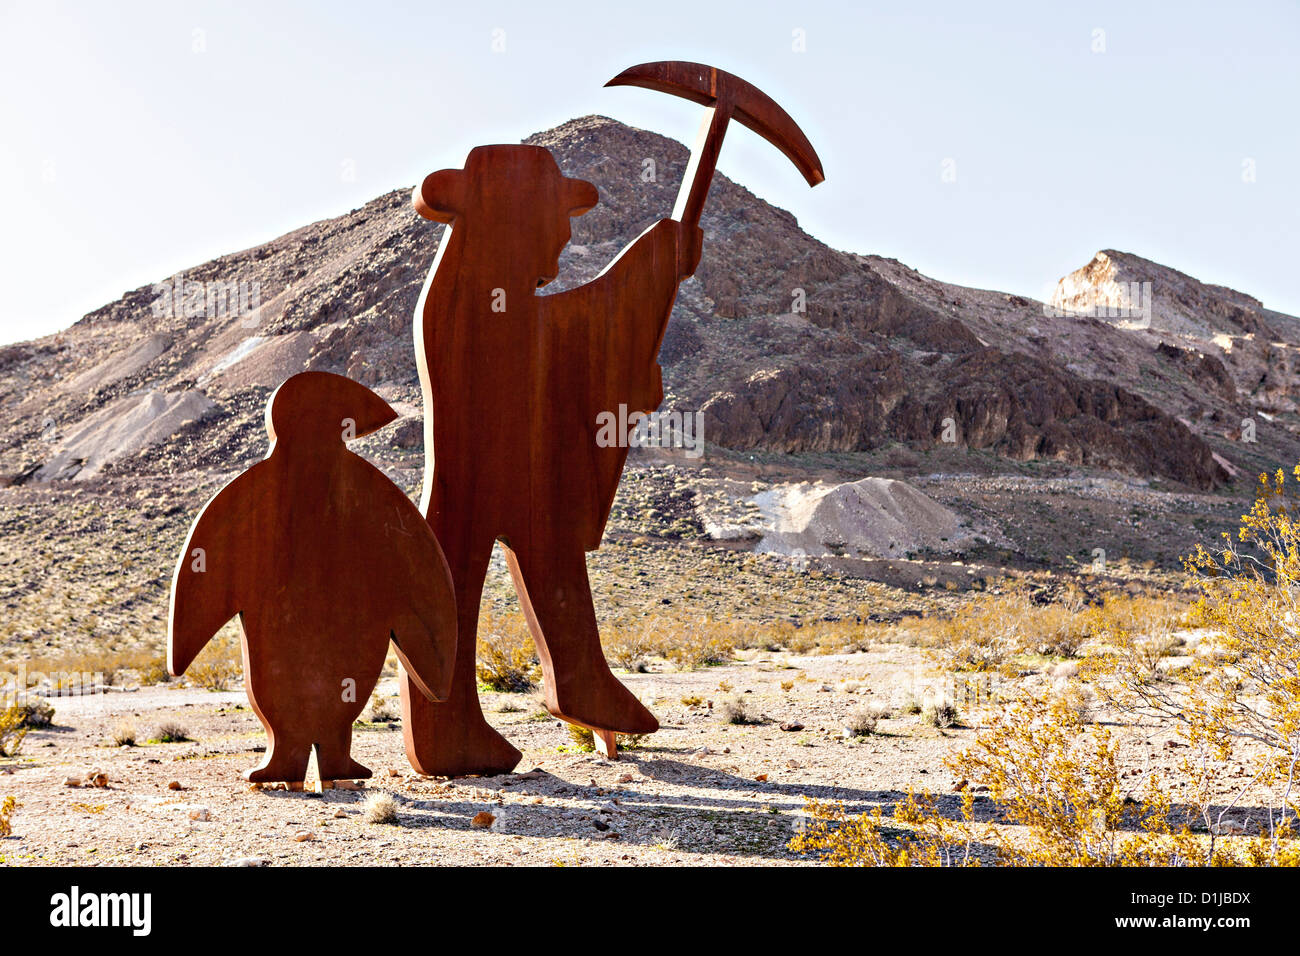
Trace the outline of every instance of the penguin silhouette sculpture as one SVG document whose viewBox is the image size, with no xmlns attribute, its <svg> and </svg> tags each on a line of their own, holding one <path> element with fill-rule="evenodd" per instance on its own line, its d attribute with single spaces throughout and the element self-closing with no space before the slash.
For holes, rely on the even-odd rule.
<svg viewBox="0 0 1300 956">
<path fill-rule="evenodd" d="M 272 443 L 267 457 L 229 483 L 205 506 L 193 524 L 174 575 L 169 619 L 168 667 L 173 676 L 182 674 L 219 628 L 237 614 L 241 623 L 246 692 L 270 739 L 264 761 L 244 775 L 254 782 L 303 782 L 314 747 L 321 781 L 368 778 L 371 772 L 350 757 L 352 725 L 370 697 L 392 641 L 409 684 L 430 701 L 445 699 L 450 690 L 456 638 L 456 614 L 450 573 L 436 538 L 412 501 L 377 469 L 345 447 L 345 440 L 366 435 L 397 418 L 392 408 L 372 391 L 340 375 L 306 371 L 288 379 L 268 401 L 266 425 Z"/>
</svg>

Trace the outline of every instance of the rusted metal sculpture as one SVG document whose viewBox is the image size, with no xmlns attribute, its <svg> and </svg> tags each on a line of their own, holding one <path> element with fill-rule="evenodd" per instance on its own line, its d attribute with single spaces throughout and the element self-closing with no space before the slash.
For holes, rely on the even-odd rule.
<svg viewBox="0 0 1300 956">
<path fill-rule="evenodd" d="M 415 691 L 431 700 L 448 696 L 455 650 L 455 616 L 451 577 L 435 536 L 408 497 L 376 468 L 346 448 L 344 441 L 370 433 L 397 418 L 394 410 L 375 393 L 344 377 L 322 372 L 305 372 L 289 378 L 268 401 L 266 424 L 271 446 L 268 456 L 228 484 L 206 505 L 193 524 L 174 575 L 169 621 L 168 670 L 182 675 L 216 631 L 237 614 L 241 622 L 246 694 L 270 738 L 265 760 L 244 775 L 254 782 L 303 782 L 314 747 L 321 781 L 368 778 L 371 772 L 350 757 L 351 728 L 374 689 L 391 642 Z"/>
<path fill-rule="evenodd" d="M 447 700 L 432 703 L 404 676 L 402 694 L 407 753 L 416 770 L 433 775 L 507 772 L 515 766 L 521 754 L 486 722 L 477 699 L 475 676 L 477 622 L 484 579 L 494 542 L 500 541 L 542 663 L 547 709 L 556 716 L 593 729 L 602 748 L 611 753 L 615 733 L 645 733 L 657 729 L 657 720 L 611 673 L 603 656 L 584 555 L 598 547 L 629 449 L 597 444 L 597 415 L 624 405 L 630 411 L 653 412 L 664 396 L 656 357 L 679 285 L 698 265 L 703 237 L 698 224 L 728 120 L 734 118 L 779 146 L 814 185 L 823 178 L 817 155 L 791 118 L 767 96 L 735 76 L 698 64 L 664 62 L 633 67 L 610 85 L 638 85 L 687 97 L 710 107 L 672 218 L 659 221 L 642 233 L 590 283 L 555 295 L 537 296 L 536 290 L 556 277 L 559 254 L 570 238 L 570 220 L 598 204 L 595 186 L 563 175 L 547 149 L 523 145 L 483 146 L 471 151 L 463 169 L 443 169 L 428 176 L 412 196 L 419 215 L 448 225 L 415 315 L 415 343 L 425 411 L 426 476 L 421 507 L 447 555 L 455 587 L 458 622 L 454 676 Z"/>
</svg>

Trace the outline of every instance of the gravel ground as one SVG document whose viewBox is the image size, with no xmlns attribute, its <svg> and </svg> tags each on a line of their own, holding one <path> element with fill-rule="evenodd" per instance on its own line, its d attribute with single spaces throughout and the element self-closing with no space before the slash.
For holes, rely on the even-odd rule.
<svg viewBox="0 0 1300 956">
<path fill-rule="evenodd" d="M 926 677 L 922 660 L 910 647 L 886 646 L 868 653 L 805 658 L 767 653 L 733 665 L 683 672 L 620 675 L 661 716 L 662 730 L 613 762 L 577 749 L 558 720 L 541 715 L 531 695 L 484 694 L 488 717 L 525 753 L 517 773 L 491 778 L 429 779 L 416 775 L 405 761 L 399 724 L 362 724 L 354 735 L 354 754 L 376 774 L 360 791 L 331 790 L 321 794 L 251 789 L 238 772 L 258 762 L 265 735 L 240 694 L 164 688 L 57 701 L 56 727 L 30 733 L 20 756 L 0 770 L 0 793 L 18 798 L 13 837 L 0 841 L 0 854 L 6 864 L 222 864 L 245 860 L 302 865 L 478 863 L 508 864 L 763 864 L 799 862 L 786 848 L 807 797 L 838 799 L 855 809 L 894 799 L 908 784 L 950 790 L 941 756 L 973 731 L 924 728 L 915 716 L 883 720 L 876 736 L 844 737 L 846 715 L 866 703 L 900 698 Z M 117 724 L 131 721 L 144 739 L 165 719 L 186 726 L 193 742 L 117 747 L 108 738 Z M 392 794 L 397 804 L 398 826 L 364 822 L 363 803 L 375 791 Z M 728 725 L 716 712 L 725 698 L 741 698 L 759 724 Z M 107 788 L 65 786 L 67 778 L 107 773 Z M 484 810 L 495 817 L 489 829 L 477 829 L 471 821 Z"/>
</svg>

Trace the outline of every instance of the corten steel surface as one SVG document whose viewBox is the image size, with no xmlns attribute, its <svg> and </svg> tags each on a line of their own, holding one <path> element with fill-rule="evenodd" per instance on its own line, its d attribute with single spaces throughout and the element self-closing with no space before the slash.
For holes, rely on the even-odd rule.
<svg viewBox="0 0 1300 956">
<path fill-rule="evenodd" d="M 695 272 L 703 239 L 697 223 L 728 116 L 733 114 L 787 151 L 813 183 L 820 180 L 820 167 L 807 141 L 780 108 L 748 83 L 714 70 L 708 80 L 721 95 L 714 132 L 705 136 L 682 187 L 683 221 L 661 220 L 644 231 L 590 283 L 555 295 L 539 296 L 536 290 L 556 277 L 559 254 L 571 237 L 569 219 L 593 208 L 599 199 L 592 184 L 563 176 L 547 149 L 521 145 L 484 146 L 471 150 L 464 168 L 433 172 L 413 193 L 418 214 L 448 225 L 415 314 L 415 343 L 425 409 L 426 472 L 422 507 L 446 554 L 455 585 L 458 620 L 456 659 L 450 697 L 433 704 L 401 682 L 407 756 L 418 771 L 433 775 L 507 772 L 516 765 L 521 754 L 485 722 L 477 697 L 475 673 L 477 622 L 484 578 L 494 543 L 499 539 L 542 663 L 546 705 L 552 715 L 594 729 L 603 749 L 613 750 L 614 732 L 645 733 L 658 729 L 656 718 L 611 674 L 602 652 L 584 556 L 600 542 L 629 449 L 597 445 L 597 416 L 602 412 L 652 412 L 663 398 L 657 355 L 680 281 Z M 695 65 L 668 63 L 637 68 L 642 86 L 663 72 L 663 89 L 684 95 L 701 81 Z"/>
<path fill-rule="evenodd" d="M 169 624 L 168 667 L 173 676 L 182 674 L 216 631 L 238 613 L 241 622 L 246 694 L 270 737 L 266 758 L 245 776 L 259 782 L 302 782 L 315 745 L 321 781 L 370 777 L 370 771 L 350 758 L 351 726 L 370 698 L 391 641 L 418 693 L 437 699 L 448 696 L 455 650 L 455 609 L 450 573 L 433 533 L 408 497 L 375 467 L 346 448 L 343 438 L 362 437 L 395 419 L 396 412 L 374 392 L 344 377 L 322 372 L 305 372 L 289 378 L 268 401 L 266 424 L 271 441 L 270 454 L 220 491 L 196 518 L 174 574 Z"/>
</svg>

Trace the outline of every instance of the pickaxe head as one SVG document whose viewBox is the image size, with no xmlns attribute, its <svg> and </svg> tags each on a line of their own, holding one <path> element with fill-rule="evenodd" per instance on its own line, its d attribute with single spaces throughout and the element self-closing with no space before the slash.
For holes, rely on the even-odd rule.
<svg viewBox="0 0 1300 956">
<path fill-rule="evenodd" d="M 712 108 L 740 122 L 773 144 L 793 162 L 812 187 L 825 179 L 819 158 L 804 133 L 786 111 L 761 90 L 737 76 L 703 64 L 681 61 L 656 61 L 631 67 L 609 81 L 605 86 L 637 86 L 672 94 Z"/>
</svg>

